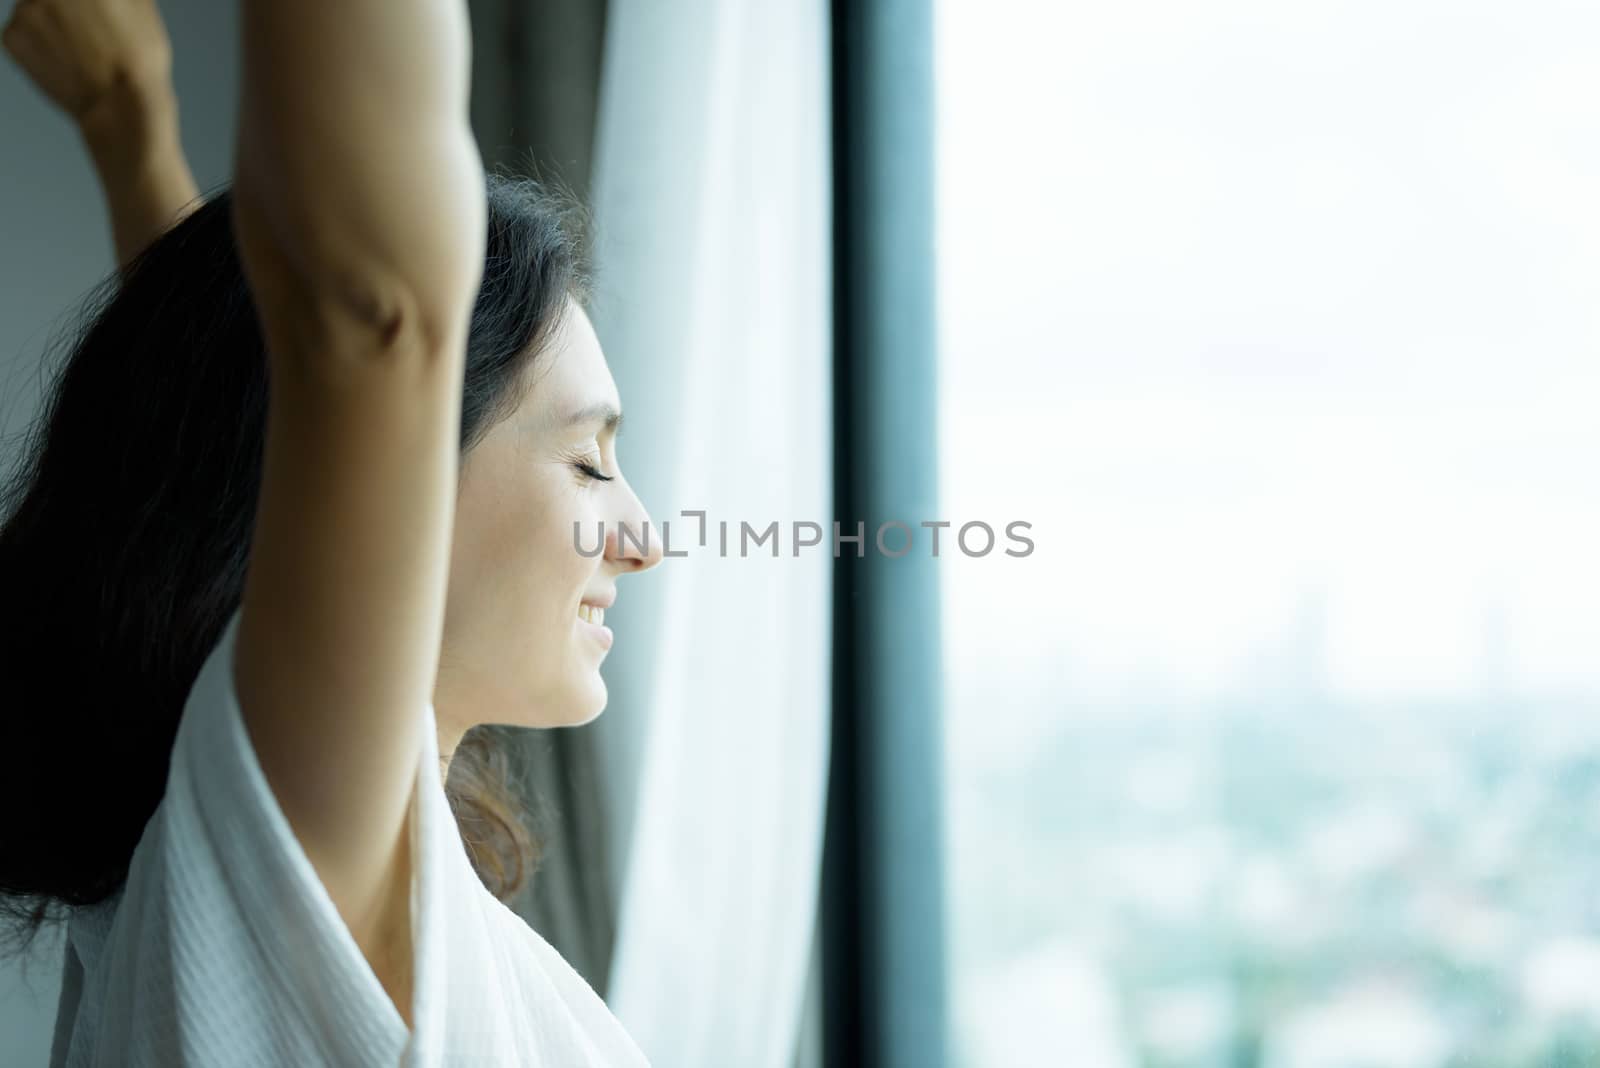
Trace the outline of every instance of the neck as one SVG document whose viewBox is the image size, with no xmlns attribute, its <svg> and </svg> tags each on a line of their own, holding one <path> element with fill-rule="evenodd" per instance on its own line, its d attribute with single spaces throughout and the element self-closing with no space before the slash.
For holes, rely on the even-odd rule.
<svg viewBox="0 0 1600 1068">
<path fill-rule="evenodd" d="M 459 726 L 436 707 L 437 746 L 442 780 L 447 781 L 450 762 L 465 733 L 465 728 Z"/>
</svg>

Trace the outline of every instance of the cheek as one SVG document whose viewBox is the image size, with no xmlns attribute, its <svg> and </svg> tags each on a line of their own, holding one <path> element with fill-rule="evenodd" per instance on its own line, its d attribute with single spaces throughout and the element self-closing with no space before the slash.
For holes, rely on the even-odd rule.
<svg viewBox="0 0 1600 1068">
<path fill-rule="evenodd" d="M 541 613 L 564 619 L 574 613 L 576 603 L 581 597 L 592 562 L 583 558 L 573 549 L 571 525 L 544 524 L 528 538 L 520 572 L 525 578 L 529 595 L 541 607 Z"/>
<path fill-rule="evenodd" d="M 456 550 L 464 583 L 462 595 L 492 607 L 487 613 L 507 633 L 543 636 L 545 642 L 559 641 L 576 618 L 576 604 L 595 583 L 593 576 L 602 563 L 601 555 L 582 556 L 577 545 L 592 553 L 599 538 L 596 528 L 600 517 L 585 489 L 575 484 L 563 465 L 530 463 L 497 467 L 493 486 L 481 482 L 470 500 L 464 499 L 458 513 Z M 579 542 L 574 542 L 574 523 L 579 527 Z"/>
<path fill-rule="evenodd" d="M 522 541 L 523 558 L 519 571 L 530 583 L 529 594 L 564 623 L 575 617 L 577 603 L 593 584 L 593 577 L 604 556 L 594 552 L 602 534 L 597 530 L 598 516 L 569 493 L 545 497 L 543 508 L 535 509 L 527 516 Z"/>
</svg>

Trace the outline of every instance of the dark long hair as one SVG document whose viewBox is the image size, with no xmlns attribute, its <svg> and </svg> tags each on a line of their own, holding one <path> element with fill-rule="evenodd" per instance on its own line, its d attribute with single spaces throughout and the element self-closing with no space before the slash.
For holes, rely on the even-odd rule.
<svg viewBox="0 0 1600 1068">
<path fill-rule="evenodd" d="M 241 600 L 260 486 L 269 382 L 263 336 L 231 231 L 229 192 L 215 195 L 143 252 L 118 281 L 109 279 L 91 299 L 13 470 L 0 490 L 0 665 L 5 703 L 0 712 L 0 913 L 22 946 L 48 921 L 107 898 L 124 883 L 135 846 L 163 794 L 179 716 L 199 669 Z M 460 420 L 462 458 L 520 402 L 524 371 L 562 320 L 566 297 L 588 298 L 583 213 L 569 192 L 534 180 L 488 176 L 486 264 L 470 325 Z M 505 901 L 531 876 L 537 853 L 510 788 L 496 731 L 481 728 L 469 733 L 453 759 L 447 793 L 469 854 L 485 886 Z"/>
</svg>

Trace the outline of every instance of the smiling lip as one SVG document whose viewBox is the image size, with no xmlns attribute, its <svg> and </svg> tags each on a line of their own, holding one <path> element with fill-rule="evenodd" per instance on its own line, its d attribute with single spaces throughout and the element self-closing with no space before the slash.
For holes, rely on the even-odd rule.
<svg viewBox="0 0 1600 1068">
<path fill-rule="evenodd" d="M 607 650 L 612 646 L 614 639 L 612 630 L 602 623 L 597 623 L 584 619 L 581 614 L 577 618 L 580 628 L 586 631 Z M 580 603 L 580 609 L 585 606 L 598 609 L 602 612 L 612 606 L 617 598 L 615 588 L 584 599 Z"/>
<path fill-rule="evenodd" d="M 590 634 L 608 650 L 613 644 L 614 636 L 610 628 L 602 624 L 597 624 L 584 620 L 580 617 L 577 621 L 580 627 Z"/>
</svg>

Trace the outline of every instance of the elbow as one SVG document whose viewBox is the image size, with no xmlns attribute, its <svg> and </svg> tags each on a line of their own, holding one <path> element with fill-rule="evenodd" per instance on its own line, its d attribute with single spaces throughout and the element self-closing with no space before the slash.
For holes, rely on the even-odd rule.
<svg viewBox="0 0 1600 1068">
<path fill-rule="evenodd" d="M 304 304 L 280 310 L 297 321 L 296 327 L 308 327 L 295 348 L 327 369 L 395 362 L 429 364 L 464 356 L 470 308 L 458 306 L 430 294 L 396 272 L 367 264 L 320 269 L 311 276 Z"/>
</svg>

